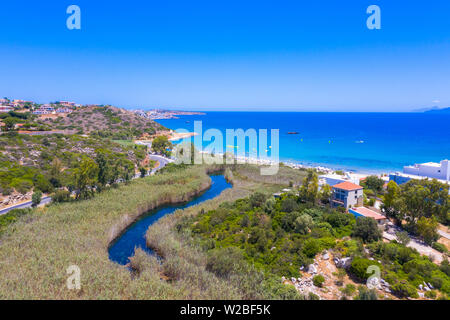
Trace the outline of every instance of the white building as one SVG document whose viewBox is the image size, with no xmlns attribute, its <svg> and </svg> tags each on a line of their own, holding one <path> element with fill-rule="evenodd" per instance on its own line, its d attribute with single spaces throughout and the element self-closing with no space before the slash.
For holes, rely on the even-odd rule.
<svg viewBox="0 0 450 320">
<path fill-rule="evenodd" d="M 327 184 L 331 186 L 344 182 L 350 182 L 359 185 L 359 177 L 357 176 L 346 173 L 345 175 L 334 174 L 330 174 L 320 175 L 319 178 L 319 185 L 321 186 L 325 184 Z"/>
<path fill-rule="evenodd" d="M 332 195 L 331 200 L 334 207 L 342 206 L 347 209 L 351 207 L 358 207 L 363 205 L 363 187 L 353 183 L 346 181 L 332 186 Z"/>
<path fill-rule="evenodd" d="M 403 169 L 403 173 L 411 175 L 433 178 L 440 180 L 444 180 L 446 181 L 450 180 L 450 160 L 443 160 L 438 163 L 431 162 L 420 164 L 416 164 L 412 166 L 405 166 Z"/>
<path fill-rule="evenodd" d="M 6 113 L 13 110 L 14 108 L 10 106 L 4 106 L 0 105 L 0 113 Z"/>
</svg>

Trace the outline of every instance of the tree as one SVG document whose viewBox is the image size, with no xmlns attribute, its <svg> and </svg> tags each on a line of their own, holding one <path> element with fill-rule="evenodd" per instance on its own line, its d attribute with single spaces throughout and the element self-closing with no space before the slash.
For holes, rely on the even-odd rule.
<svg viewBox="0 0 450 320">
<path fill-rule="evenodd" d="M 49 182 L 54 186 L 52 187 L 58 188 L 62 186 L 61 177 L 62 168 L 62 164 L 60 160 L 59 159 L 55 157 L 56 158 L 53 158 L 50 171 L 50 177 Z"/>
<path fill-rule="evenodd" d="M 104 186 L 113 182 L 112 180 L 111 182 L 112 174 L 112 170 L 110 162 L 105 152 L 99 151 L 98 150 L 97 155 L 95 160 L 98 166 L 98 181 L 101 186 Z"/>
<path fill-rule="evenodd" d="M 289 212 L 287 213 L 294 211 L 298 208 L 298 204 L 297 204 L 296 200 L 291 197 L 289 197 L 287 198 L 282 200 L 281 206 L 281 210 L 284 212 Z"/>
<path fill-rule="evenodd" d="M 330 201 L 332 190 L 331 186 L 327 184 L 325 184 L 324 186 L 323 184 L 320 195 L 320 199 L 323 204 L 328 204 Z"/>
<path fill-rule="evenodd" d="M 139 172 L 140 170 L 140 177 L 143 178 L 147 175 L 147 169 L 143 167 L 140 167 Z"/>
<path fill-rule="evenodd" d="M 374 191 L 374 192 L 378 192 L 378 193 L 382 191 L 384 184 L 384 180 L 376 176 L 372 175 L 370 176 L 368 176 L 363 183 L 365 187 Z"/>
<path fill-rule="evenodd" d="M 41 203 L 42 197 L 42 192 L 40 191 L 35 191 L 32 196 L 32 207 L 36 207 Z"/>
<path fill-rule="evenodd" d="M 10 131 L 14 131 L 15 126 L 17 122 L 17 119 L 12 117 L 8 117 L 4 119 L 3 122 L 5 125 L 5 131 L 9 132 Z"/>
<path fill-rule="evenodd" d="M 162 135 L 157 137 L 152 141 L 152 149 L 155 153 L 162 154 L 166 156 L 168 156 L 170 155 L 170 151 L 167 150 L 171 148 L 172 148 L 172 143 L 168 140 L 167 136 Z"/>
<path fill-rule="evenodd" d="M 76 195 L 76 199 L 86 199 L 92 196 L 93 190 L 98 180 L 98 174 L 99 168 L 96 162 L 89 158 L 85 157 L 81 162 L 80 166 L 74 170 L 73 178 Z"/>
<path fill-rule="evenodd" d="M 426 243 L 430 245 L 434 241 L 436 241 L 439 237 L 439 236 L 436 231 L 438 226 L 438 224 L 437 220 L 433 217 L 431 218 L 421 217 L 418 221 L 416 226 L 417 230 L 417 233 L 422 240 Z"/>
<path fill-rule="evenodd" d="M 401 225 L 403 217 L 400 209 L 401 205 L 401 201 L 400 196 L 401 190 L 399 186 L 392 179 L 387 186 L 387 191 L 383 197 L 383 203 L 381 207 L 385 213 L 388 218 L 393 218 L 396 225 Z"/>
<path fill-rule="evenodd" d="M 295 226 L 295 231 L 301 234 L 307 234 L 312 227 L 314 226 L 314 222 L 311 216 L 307 214 L 302 214 L 301 216 L 297 217 L 294 224 Z"/>
<path fill-rule="evenodd" d="M 318 197 L 318 177 L 316 172 L 312 169 L 308 169 L 307 174 L 307 175 L 303 180 L 303 182 L 299 190 L 299 197 L 304 201 L 314 203 L 317 201 Z"/>
<path fill-rule="evenodd" d="M 372 218 L 366 217 L 357 217 L 355 227 L 352 236 L 360 238 L 365 242 L 369 242 L 378 241 L 382 236 L 381 232 L 378 227 L 376 220 Z"/>
<path fill-rule="evenodd" d="M 404 245 L 406 246 L 410 241 L 411 240 L 408 234 L 408 232 L 404 231 L 399 231 L 401 232 L 396 232 L 396 236 L 398 241 L 399 242 Z"/>
<path fill-rule="evenodd" d="M 251 206 L 254 208 L 258 207 L 262 207 L 266 200 L 266 196 L 262 193 L 260 192 L 256 192 L 252 194 L 249 199 L 250 201 Z"/>
</svg>

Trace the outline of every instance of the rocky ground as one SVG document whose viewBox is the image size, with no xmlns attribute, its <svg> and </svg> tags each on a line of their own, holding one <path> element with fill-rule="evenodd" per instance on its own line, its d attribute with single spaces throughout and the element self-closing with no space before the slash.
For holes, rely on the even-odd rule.
<svg viewBox="0 0 450 320">
<path fill-rule="evenodd" d="M 349 267 L 351 262 L 350 258 L 341 258 L 333 257 L 333 251 L 325 251 L 324 253 L 317 255 L 313 263 L 306 269 L 300 270 L 302 277 L 300 278 L 282 279 L 284 283 L 288 283 L 294 285 L 299 292 L 304 295 L 308 295 L 310 292 L 320 297 L 321 300 L 341 300 L 344 296 L 341 290 L 343 288 L 348 284 L 353 284 L 356 288 L 362 283 L 356 283 L 346 275 L 342 280 L 342 285 L 339 285 L 337 276 L 338 268 L 345 268 Z M 391 294 L 388 283 L 381 279 L 380 283 L 374 283 L 377 292 L 380 299 L 398 299 Z M 325 280 L 322 287 L 318 287 L 313 284 L 313 278 L 317 275 L 322 275 Z"/>
<path fill-rule="evenodd" d="M 32 196 L 32 192 L 29 192 L 25 194 L 17 193 L 19 192 L 15 192 L 8 196 L 2 196 L 0 193 L 0 209 L 13 205 L 22 203 L 23 202 L 31 201 Z"/>
</svg>

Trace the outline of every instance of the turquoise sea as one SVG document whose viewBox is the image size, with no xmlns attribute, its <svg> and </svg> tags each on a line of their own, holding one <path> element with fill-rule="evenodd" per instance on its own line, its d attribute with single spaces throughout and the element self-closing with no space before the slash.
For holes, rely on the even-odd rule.
<svg viewBox="0 0 450 320">
<path fill-rule="evenodd" d="M 416 113 L 315 113 L 293 112 L 206 112 L 205 115 L 182 116 L 178 119 L 156 120 L 161 124 L 172 129 L 185 129 L 189 131 L 194 131 L 194 121 L 202 121 L 203 132 L 210 128 L 216 128 L 223 132 L 225 138 L 225 129 L 269 129 L 279 129 L 279 155 L 281 161 L 288 161 L 308 165 L 320 165 L 332 168 L 363 172 L 381 172 L 402 170 L 402 166 L 431 161 L 436 162 L 450 158 L 450 114 Z M 203 142 L 204 147 L 212 142 Z M 298 134 L 288 134 L 288 132 L 298 132 Z"/>
</svg>

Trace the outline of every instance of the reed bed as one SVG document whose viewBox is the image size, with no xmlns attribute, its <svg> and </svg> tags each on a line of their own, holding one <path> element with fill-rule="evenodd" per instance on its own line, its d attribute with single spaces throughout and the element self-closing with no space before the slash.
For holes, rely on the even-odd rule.
<svg viewBox="0 0 450 320">
<path fill-rule="evenodd" d="M 132 278 L 128 269 L 108 260 L 108 246 L 120 233 L 140 215 L 163 204 L 186 201 L 207 188 L 211 182 L 203 167 L 191 167 L 180 171 L 137 180 L 129 184 L 107 190 L 89 200 L 55 205 L 42 209 L 37 209 L 31 214 L 9 226 L 0 239 L 0 299 L 135 299 L 139 298 L 158 299 L 184 297 L 172 290 L 170 286 L 159 278 L 158 273 L 146 274 L 138 280 Z M 81 271 L 81 290 L 68 290 L 66 284 L 68 276 L 65 270 L 72 265 L 77 265 Z M 157 265 L 149 258 L 147 265 Z"/>
</svg>

